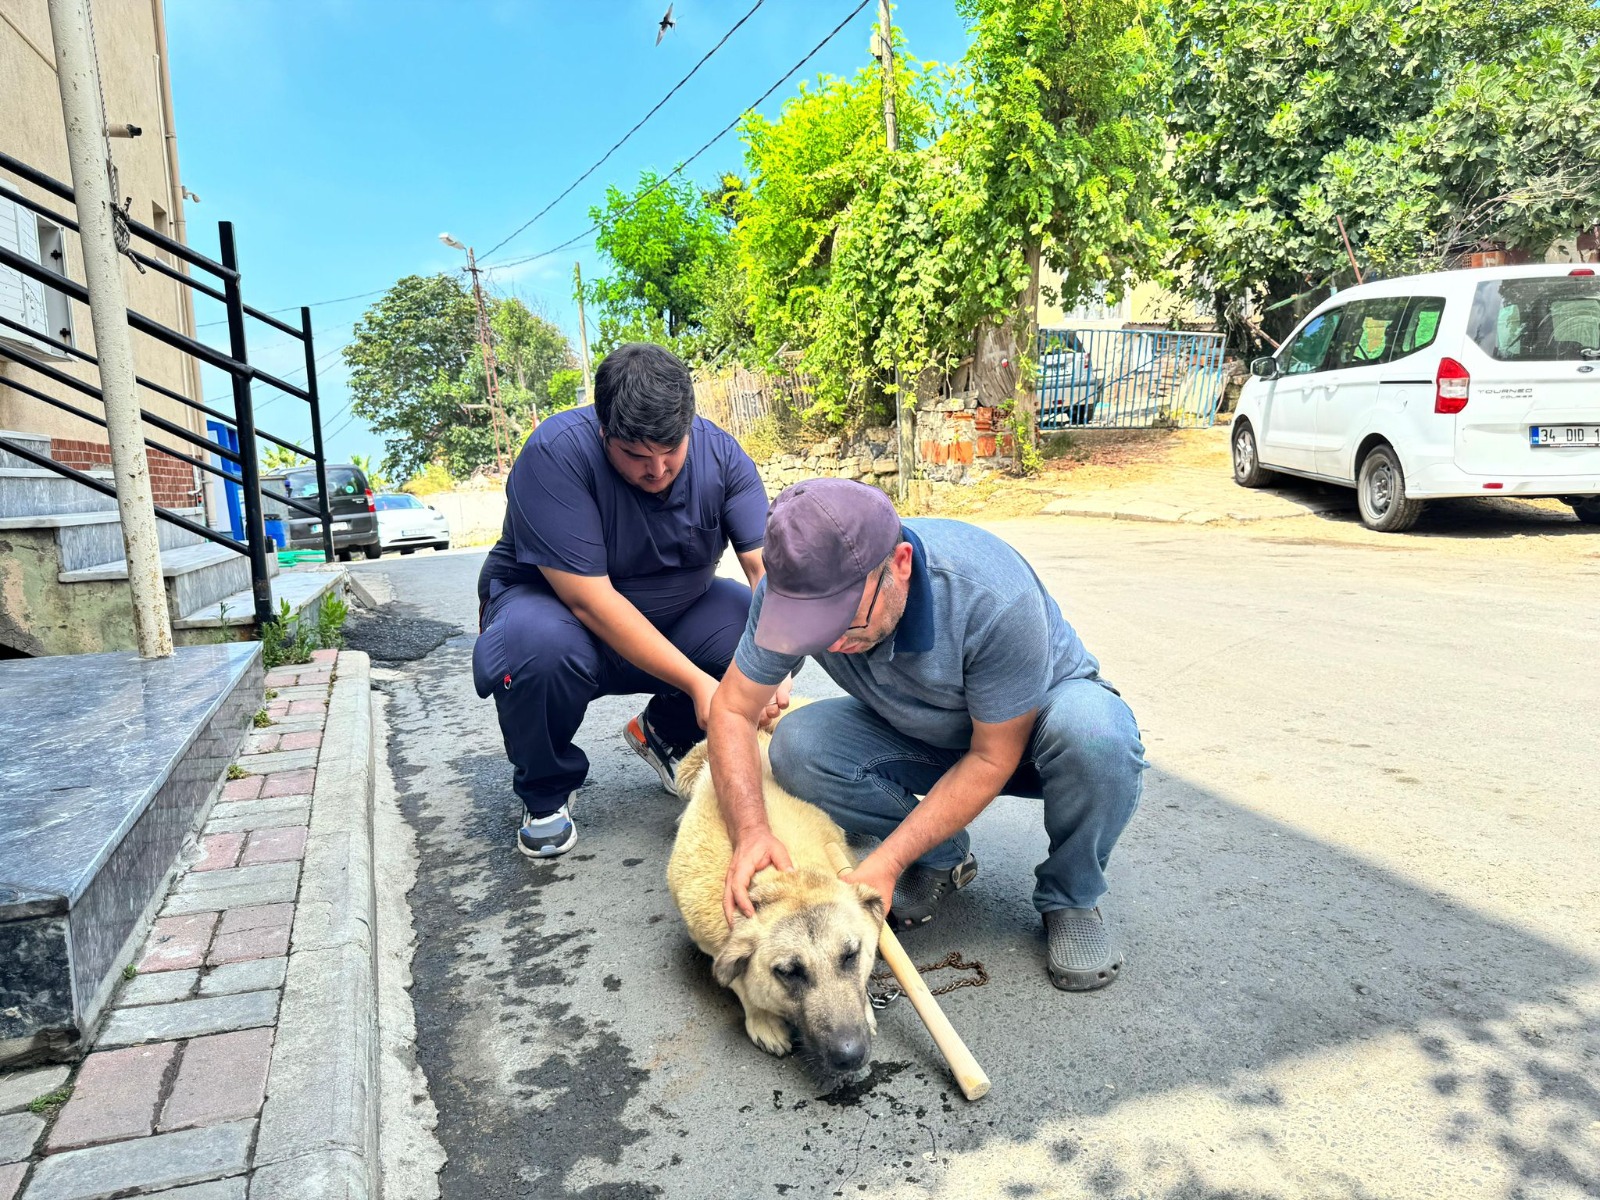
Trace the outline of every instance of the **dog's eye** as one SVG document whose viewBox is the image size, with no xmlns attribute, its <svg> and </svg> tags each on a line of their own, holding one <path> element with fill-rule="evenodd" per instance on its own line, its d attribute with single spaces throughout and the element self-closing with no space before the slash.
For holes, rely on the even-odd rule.
<svg viewBox="0 0 1600 1200">
<path fill-rule="evenodd" d="M 773 970 L 774 975 L 781 980 L 790 983 L 802 981 L 806 978 L 806 970 L 802 963 L 781 963 L 774 965 Z"/>
<path fill-rule="evenodd" d="M 840 964 L 842 968 L 848 969 L 853 967 L 859 959 L 859 947 L 852 947 L 844 952 L 840 958 Z"/>
</svg>

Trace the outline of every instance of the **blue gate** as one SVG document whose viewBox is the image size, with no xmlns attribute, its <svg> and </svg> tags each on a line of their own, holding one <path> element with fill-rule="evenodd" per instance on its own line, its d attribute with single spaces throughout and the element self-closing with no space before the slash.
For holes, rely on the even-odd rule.
<svg viewBox="0 0 1600 1200">
<path fill-rule="evenodd" d="M 1075 428 L 1199 427 L 1212 425 L 1224 390 L 1222 334 L 1128 329 L 1050 328 L 1038 332 L 1038 385 L 1041 431 Z"/>
</svg>

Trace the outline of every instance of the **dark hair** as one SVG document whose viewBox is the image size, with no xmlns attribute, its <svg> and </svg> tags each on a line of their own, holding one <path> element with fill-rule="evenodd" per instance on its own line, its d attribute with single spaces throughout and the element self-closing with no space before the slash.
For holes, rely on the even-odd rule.
<svg viewBox="0 0 1600 1200">
<path fill-rule="evenodd" d="M 594 377 L 594 401 L 597 418 L 605 436 L 623 442 L 675 447 L 688 436 L 695 413 L 694 387 L 689 370 L 681 360 L 660 345 L 630 342 L 610 352 L 601 363 Z"/>
</svg>

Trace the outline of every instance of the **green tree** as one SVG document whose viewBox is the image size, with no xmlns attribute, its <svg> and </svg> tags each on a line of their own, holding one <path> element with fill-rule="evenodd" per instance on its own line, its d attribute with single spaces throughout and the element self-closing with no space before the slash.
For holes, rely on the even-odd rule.
<svg viewBox="0 0 1600 1200">
<path fill-rule="evenodd" d="M 386 464 L 370 455 L 353 453 L 350 457 L 352 464 L 362 471 L 374 491 L 392 491 L 392 482 L 386 473 Z"/>
<path fill-rule="evenodd" d="M 1211 297 L 1224 321 L 1236 322 L 1248 294 L 1266 314 L 1267 331 L 1282 334 L 1298 313 L 1284 302 L 1299 295 L 1306 304 L 1348 264 L 1336 217 L 1343 219 L 1352 242 L 1374 265 L 1439 264 L 1444 246 L 1484 232 L 1482 202 L 1507 193 L 1527 195 L 1523 211 L 1567 203 L 1573 190 L 1536 169 L 1528 179 L 1513 160 L 1563 129 L 1557 114 L 1541 111 L 1531 73 L 1515 67 L 1544 26 L 1556 27 L 1591 48 L 1600 20 L 1600 10 L 1586 0 L 1312 0 L 1291 6 L 1269 0 L 1180 0 L 1172 116 L 1181 252 L 1176 258 L 1197 294 Z M 1563 62 L 1543 59 L 1562 80 L 1582 55 Z M 1545 236 L 1542 229 L 1513 222 L 1513 236 Z M 1498 114 L 1481 99 L 1492 93 L 1511 110 Z M 1585 92 L 1579 81 L 1562 91 L 1560 104 Z M 1581 159 L 1582 131 L 1573 128 L 1574 165 Z"/>
<path fill-rule="evenodd" d="M 573 367 L 558 370 L 551 377 L 546 387 L 547 397 L 544 411 L 548 414 L 577 406 L 579 398 L 579 391 L 582 381 L 582 373 L 580 369 Z"/>
<path fill-rule="evenodd" d="M 278 470 L 296 467 L 311 462 L 308 458 L 296 452 L 277 446 L 270 446 L 261 453 L 261 463 L 269 470 Z"/>
<path fill-rule="evenodd" d="M 590 285 L 590 299 L 597 309 L 599 355 L 625 340 L 671 341 L 700 329 L 718 269 L 731 254 L 722 207 L 712 203 L 689 181 L 666 179 L 646 170 L 631 193 L 608 187 L 605 204 L 589 210 L 599 227 L 594 243 L 610 264 L 611 273 Z"/>
<path fill-rule="evenodd" d="M 351 371 L 352 410 L 385 438 L 387 468 L 409 480 L 430 463 L 439 462 L 455 477 L 465 477 L 495 461 L 495 443 L 486 401 L 487 392 L 481 352 L 476 339 L 476 309 L 471 295 L 456 276 L 403 277 L 357 321 L 352 342 L 343 352 Z M 545 396 L 550 376 L 573 361 L 569 344 L 551 323 L 530 312 L 519 299 L 492 299 L 490 319 L 495 338 L 502 398 L 517 442 L 533 422 L 535 401 Z"/>
</svg>

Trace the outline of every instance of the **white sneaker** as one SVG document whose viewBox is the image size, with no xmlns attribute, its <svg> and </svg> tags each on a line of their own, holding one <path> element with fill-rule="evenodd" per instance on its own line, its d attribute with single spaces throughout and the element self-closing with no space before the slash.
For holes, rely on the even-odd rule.
<svg viewBox="0 0 1600 1200">
<path fill-rule="evenodd" d="M 530 814 L 526 814 L 518 832 L 518 850 L 525 856 L 532 858 L 551 858 L 565 854 L 575 846 L 577 839 L 577 828 L 569 812 L 574 794 L 554 813 L 536 819 Z"/>
</svg>

